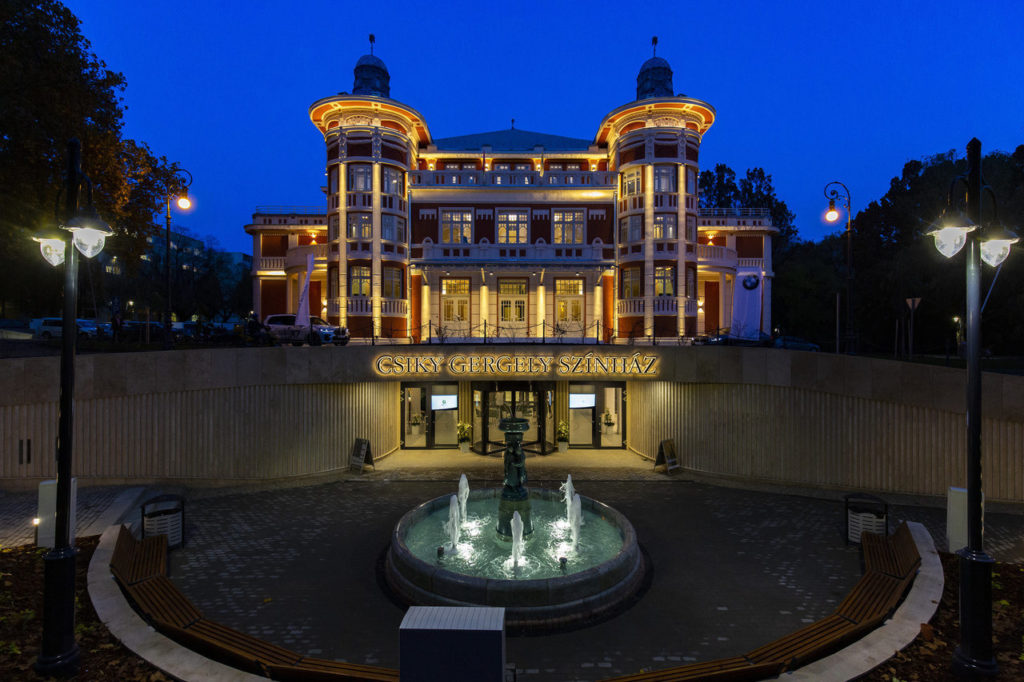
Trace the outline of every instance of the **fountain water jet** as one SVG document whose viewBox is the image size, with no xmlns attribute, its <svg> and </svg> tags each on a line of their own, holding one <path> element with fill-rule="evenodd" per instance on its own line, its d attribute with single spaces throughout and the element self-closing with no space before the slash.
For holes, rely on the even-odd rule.
<svg viewBox="0 0 1024 682">
<path fill-rule="evenodd" d="M 449 505 L 449 513 L 448 520 L 445 524 L 445 530 L 447 531 L 450 544 L 453 550 L 457 547 L 460 537 L 461 532 L 460 507 L 458 499 L 456 495 L 451 495 Z"/>
<path fill-rule="evenodd" d="M 582 512 L 581 499 L 579 494 L 574 494 L 572 498 L 569 519 L 571 538 L 573 549 L 577 549 L 579 544 L 580 527 L 582 522 Z"/>
<path fill-rule="evenodd" d="M 572 510 L 571 508 L 573 496 L 575 491 L 573 486 L 571 474 L 567 474 L 566 482 L 560 485 L 560 491 L 562 491 L 564 495 L 565 506 L 566 510 L 566 522 L 571 524 L 572 514 Z"/>
<path fill-rule="evenodd" d="M 465 474 L 461 474 L 458 486 L 458 496 L 460 516 L 461 521 L 464 522 L 467 518 L 466 505 L 469 495 L 469 487 L 468 480 Z"/>
<path fill-rule="evenodd" d="M 514 567 L 518 567 L 522 560 L 523 556 L 523 540 L 524 524 L 518 511 L 515 511 L 511 520 L 512 540 L 512 550 L 511 554 Z"/>
</svg>

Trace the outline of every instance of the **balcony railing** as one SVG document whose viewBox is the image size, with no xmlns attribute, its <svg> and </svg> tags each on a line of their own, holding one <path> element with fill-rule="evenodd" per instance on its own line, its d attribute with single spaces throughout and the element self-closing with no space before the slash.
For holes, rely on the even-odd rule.
<svg viewBox="0 0 1024 682">
<path fill-rule="evenodd" d="M 703 245 L 697 245 L 698 262 L 700 265 L 730 268 L 735 268 L 738 263 L 736 251 L 723 246 Z"/>
<path fill-rule="evenodd" d="M 408 312 L 408 302 L 404 299 L 386 299 L 381 299 L 381 314 L 391 316 L 405 316 Z"/>
<path fill-rule="evenodd" d="M 499 263 L 504 260 L 514 259 L 518 262 L 545 263 L 553 263 L 569 261 L 574 264 L 593 263 L 612 263 L 611 259 L 606 260 L 603 253 L 604 245 L 584 244 L 565 245 L 561 244 L 422 244 L 423 254 L 420 260 L 424 262 L 460 262 Z"/>
<path fill-rule="evenodd" d="M 699 216 L 718 217 L 765 217 L 769 216 L 769 209 L 765 208 L 699 208 Z"/>
<path fill-rule="evenodd" d="M 749 269 L 762 270 L 764 261 L 762 258 L 738 258 L 738 267 L 745 269 Z"/>
<path fill-rule="evenodd" d="M 347 315 L 372 315 L 372 300 L 370 297 L 359 296 L 347 298 Z"/>
<path fill-rule="evenodd" d="M 693 298 L 688 298 L 685 300 L 684 311 L 684 315 L 688 317 L 696 317 L 698 313 L 698 301 Z"/>
<path fill-rule="evenodd" d="M 286 258 L 282 256 L 280 257 L 260 257 L 254 260 L 254 269 L 259 271 L 268 270 L 283 270 L 285 267 Z"/>
<path fill-rule="evenodd" d="M 652 303 L 652 307 L 654 315 L 673 315 L 677 314 L 677 298 L 674 296 L 654 296 Z"/>
<path fill-rule="evenodd" d="M 326 266 L 328 251 L 328 245 L 324 244 L 317 244 L 294 247 L 289 250 L 286 257 L 285 268 L 306 267 L 308 253 L 312 252 L 314 256 L 314 266 Z"/>
<path fill-rule="evenodd" d="M 340 315 L 340 299 L 335 298 L 327 300 L 327 315 L 335 317 Z"/>
<path fill-rule="evenodd" d="M 535 171 L 491 171 L 443 170 L 441 171 L 413 171 L 409 173 L 409 185 L 430 187 L 449 186 L 529 187 L 543 187 L 574 188 L 614 187 L 616 183 L 616 173 L 604 171 L 549 171 L 543 174 Z"/>
<path fill-rule="evenodd" d="M 640 315 L 644 314 L 644 298 L 628 298 L 626 299 L 621 299 L 617 301 L 617 314 L 621 316 L 624 315 Z"/>
</svg>

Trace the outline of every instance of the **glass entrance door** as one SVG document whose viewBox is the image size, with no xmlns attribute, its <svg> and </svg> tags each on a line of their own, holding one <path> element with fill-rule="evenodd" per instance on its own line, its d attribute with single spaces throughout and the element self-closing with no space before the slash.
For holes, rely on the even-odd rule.
<svg viewBox="0 0 1024 682">
<path fill-rule="evenodd" d="M 502 419 L 512 416 L 528 419 L 528 427 L 523 436 L 523 448 L 526 453 L 545 454 L 551 449 L 550 437 L 545 436 L 550 430 L 553 391 L 548 386 L 536 387 L 527 382 L 505 382 L 485 385 L 474 389 L 474 421 L 477 421 L 477 409 L 479 409 L 479 423 L 478 439 L 473 448 L 483 454 L 501 454 L 504 447 L 504 433 L 498 428 Z"/>
</svg>

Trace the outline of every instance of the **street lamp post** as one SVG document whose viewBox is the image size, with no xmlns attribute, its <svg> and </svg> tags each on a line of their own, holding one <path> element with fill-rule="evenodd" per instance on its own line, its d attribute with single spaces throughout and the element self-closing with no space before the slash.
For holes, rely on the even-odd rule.
<svg viewBox="0 0 1024 682">
<path fill-rule="evenodd" d="M 64 188 L 66 199 L 63 219 L 58 215 L 58 223 L 70 234 L 35 237 L 44 258 L 54 266 L 64 263 L 64 292 L 57 456 L 57 490 L 54 546 L 44 557 L 44 594 L 42 647 L 35 665 L 36 671 L 46 675 L 66 674 L 75 670 L 79 659 L 79 649 L 75 640 L 75 550 L 70 545 L 70 497 L 73 445 L 73 401 L 77 328 L 77 251 L 90 258 L 101 252 L 105 239 L 113 233 L 96 215 L 92 202 L 91 181 L 81 172 L 81 147 L 77 138 L 68 142 L 68 163 Z M 88 189 L 88 203 L 84 211 L 79 208 L 80 187 L 84 183 Z"/>
<path fill-rule="evenodd" d="M 846 319 L 845 352 L 851 354 L 855 352 L 855 335 L 853 319 L 853 267 L 852 244 L 851 200 L 849 190 L 842 182 L 834 181 L 827 184 L 824 189 L 825 196 L 829 199 L 829 207 L 825 215 L 827 222 L 834 223 L 839 217 L 839 212 L 836 207 L 836 199 L 844 201 L 847 220 L 846 232 L 847 240 L 846 290 L 846 306 L 847 310 Z"/>
<path fill-rule="evenodd" d="M 997 207 L 990 188 L 984 183 L 981 171 L 981 142 L 974 137 L 967 145 L 968 173 L 955 179 L 949 191 L 942 223 L 928 234 L 934 237 L 936 247 L 945 257 L 951 257 L 966 245 L 966 346 L 967 368 L 966 409 L 967 443 L 968 545 L 958 550 L 960 574 L 959 593 L 960 617 L 960 643 L 953 656 L 953 667 L 962 673 L 994 675 L 997 671 L 992 645 L 991 579 L 993 561 L 983 550 L 983 511 L 981 445 L 982 406 L 980 358 L 981 345 L 980 294 L 981 283 L 980 260 L 997 267 L 1008 255 L 1016 236 L 998 225 L 996 217 L 987 227 L 982 227 L 982 191 L 988 191 L 992 199 L 994 215 Z M 966 185 L 966 217 L 950 212 L 957 183 Z"/>
<path fill-rule="evenodd" d="M 171 293 L 172 289 L 171 278 L 171 203 L 176 197 L 179 210 L 188 210 L 191 206 L 191 201 L 188 195 L 188 189 L 193 180 L 191 173 L 184 169 L 176 168 L 172 182 L 169 186 L 166 200 L 165 261 L 165 298 L 163 348 L 167 350 L 173 349 L 173 337 L 171 327 Z"/>
</svg>

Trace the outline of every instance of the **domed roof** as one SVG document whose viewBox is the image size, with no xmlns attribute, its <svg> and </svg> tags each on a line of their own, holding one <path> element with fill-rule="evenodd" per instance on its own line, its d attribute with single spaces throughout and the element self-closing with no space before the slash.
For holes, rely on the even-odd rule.
<svg viewBox="0 0 1024 682">
<path fill-rule="evenodd" d="M 379 58 L 369 53 L 359 58 L 354 69 L 354 82 L 352 94 L 357 95 L 370 95 L 384 97 L 390 97 L 390 77 L 385 63 Z"/>
<path fill-rule="evenodd" d="M 367 54 L 359 58 L 356 64 L 357 68 L 361 66 L 374 66 L 387 71 L 385 63 L 379 58 L 371 54 Z"/>
<path fill-rule="evenodd" d="M 642 66 L 637 77 L 637 100 L 658 97 L 673 97 L 672 71 L 668 62 L 662 58 L 655 56 L 646 61 Z"/>
</svg>

